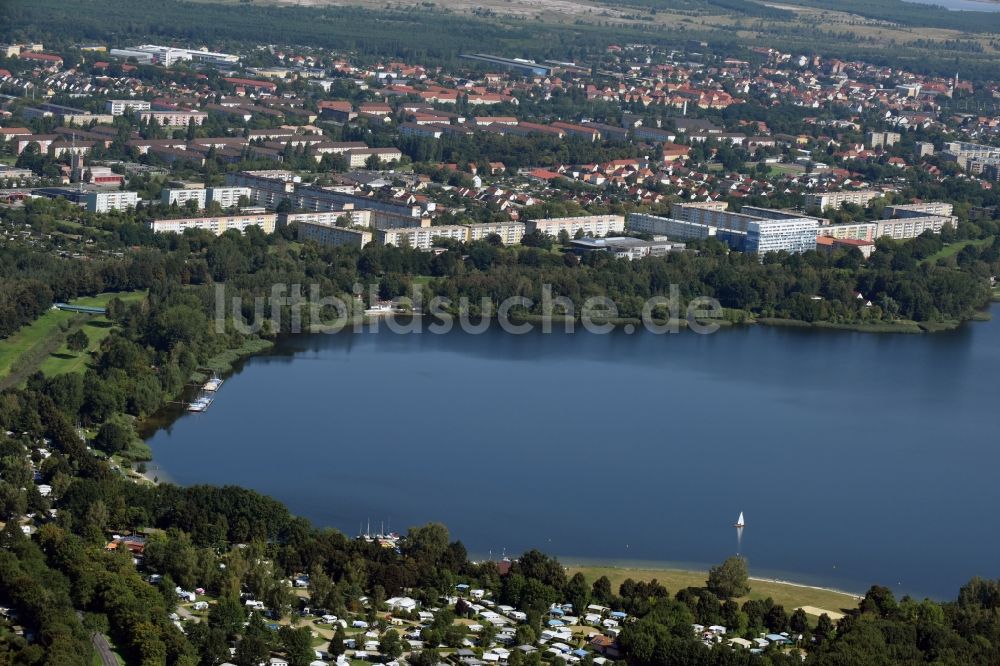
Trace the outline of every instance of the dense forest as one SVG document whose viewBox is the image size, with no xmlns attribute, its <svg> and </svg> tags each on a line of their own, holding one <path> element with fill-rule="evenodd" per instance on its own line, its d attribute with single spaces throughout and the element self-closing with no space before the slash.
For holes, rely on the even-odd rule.
<svg viewBox="0 0 1000 666">
<path fill-rule="evenodd" d="M 896 43 L 888 50 L 883 38 L 861 38 L 845 32 L 818 31 L 816 25 L 801 27 L 784 19 L 790 12 L 754 2 L 687 0 L 680 7 L 692 19 L 675 25 L 638 21 L 576 21 L 571 24 L 531 22 L 493 15 L 486 17 L 462 15 L 428 6 L 376 11 L 350 6 L 280 6 L 247 2 L 217 4 L 171 0 L 139 6 L 126 0 L 9 0 L 0 5 L 0 41 L 37 40 L 37 26 L 44 26 L 46 40 L 68 46 L 91 41 L 111 42 L 114 46 L 146 41 L 205 43 L 221 48 L 273 43 L 276 35 L 286 35 L 291 43 L 353 52 L 363 57 L 384 57 L 417 60 L 426 65 L 455 65 L 459 53 L 488 51 L 538 59 L 587 61 L 602 53 L 607 44 L 633 41 L 678 48 L 694 39 L 708 42 L 707 51 L 732 56 L 747 55 L 747 46 L 782 44 L 783 48 L 847 59 L 863 58 L 871 62 L 949 76 L 954 74 L 958 56 L 965 79 L 988 79 L 996 71 L 992 56 L 963 49 L 955 51 L 938 47 L 933 50 Z M 874 3 L 853 3 L 858 14 L 914 27 L 947 27 L 971 33 L 996 32 L 1000 14 L 981 12 L 957 12 L 893 0 L 880 0 Z M 700 16 L 734 15 L 753 27 L 754 39 L 701 23 Z M 654 11 L 664 0 L 623 3 L 642 12 Z"/>
</svg>

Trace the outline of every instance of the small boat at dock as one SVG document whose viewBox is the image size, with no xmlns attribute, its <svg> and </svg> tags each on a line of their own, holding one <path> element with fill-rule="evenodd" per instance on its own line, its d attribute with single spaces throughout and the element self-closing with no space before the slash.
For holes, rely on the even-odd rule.
<svg viewBox="0 0 1000 666">
<path fill-rule="evenodd" d="M 204 391 L 213 392 L 218 391 L 221 387 L 224 380 L 217 375 L 213 375 L 203 386 L 202 388 Z"/>
<path fill-rule="evenodd" d="M 205 412 L 214 400 L 211 396 L 200 396 L 188 405 L 186 409 L 192 412 Z"/>
</svg>

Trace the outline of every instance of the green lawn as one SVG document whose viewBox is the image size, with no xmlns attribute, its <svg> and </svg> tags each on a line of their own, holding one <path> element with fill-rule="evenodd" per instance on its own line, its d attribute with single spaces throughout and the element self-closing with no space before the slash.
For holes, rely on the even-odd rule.
<svg viewBox="0 0 1000 666">
<path fill-rule="evenodd" d="M 941 250 L 936 253 L 925 258 L 922 263 L 931 265 L 936 264 L 939 259 L 943 259 L 955 256 L 966 247 L 972 245 L 981 247 L 993 242 L 993 237 L 988 237 L 984 239 L 959 241 L 945 245 Z"/>
<path fill-rule="evenodd" d="M 0 341 L 0 387 L 21 382 L 26 376 L 39 369 L 48 375 L 70 372 L 83 372 L 91 352 L 98 349 L 102 340 L 110 333 L 111 323 L 104 315 L 91 315 L 51 309 L 9 337 Z M 145 298 L 145 292 L 127 292 L 122 294 L 107 293 L 75 300 L 73 304 L 97 307 L 105 306 L 116 296 L 127 303 Z M 67 334 L 78 329 L 83 329 L 89 339 L 88 349 L 81 352 L 71 352 L 66 347 L 65 342 Z"/>
<path fill-rule="evenodd" d="M 834 612 L 857 607 L 857 599 L 851 595 L 834 591 L 768 581 L 750 580 L 751 593 L 744 599 L 739 600 L 772 598 L 775 602 L 784 606 L 788 610 L 804 606 L 810 606 Z M 582 572 L 590 583 L 603 575 L 609 578 L 613 592 L 617 592 L 622 582 L 628 578 L 638 581 L 655 579 L 666 587 L 671 594 L 686 587 L 704 587 L 708 572 L 689 571 L 669 569 L 651 569 L 616 567 L 582 566 L 569 566 L 566 573 L 571 576 L 577 572 Z"/>
</svg>

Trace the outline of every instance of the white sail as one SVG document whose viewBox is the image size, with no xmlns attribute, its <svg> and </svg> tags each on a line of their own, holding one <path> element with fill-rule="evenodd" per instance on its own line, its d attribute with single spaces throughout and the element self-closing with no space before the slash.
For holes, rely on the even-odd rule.
<svg viewBox="0 0 1000 666">
<path fill-rule="evenodd" d="M 743 512 L 741 512 L 735 525 L 742 528 L 745 524 L 744 516 Z"/>
</svg>

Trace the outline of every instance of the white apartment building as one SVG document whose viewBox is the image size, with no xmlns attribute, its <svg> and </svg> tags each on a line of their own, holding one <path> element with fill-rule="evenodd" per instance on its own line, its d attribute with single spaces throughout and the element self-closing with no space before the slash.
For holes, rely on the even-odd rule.
<svg viewBox="0 0 1000 666">
<path fill-rule="evenodd" d="M 151 102 L 144 100 L 108 100 L 106 103 L 106 111 L 113 116 L 120 116 L 124 114 L 127 108 L 135 112 L 147 111 L 151 109 Z"/>
<path fill-rule="evenodd" d="M 188 229 L 199 229 L 206 230 L 218 235 L 235 228 L 243 233 L 249 226 L 259 226 L 264 233 L 273 233 L 276 225 L 276 214 L 262 213 L 264 214 L 240 215 L 231 215 L 155 220 L 150 223 L 152 230 L 156 233 L 172 232 L 181 233 Z"/>
<path fill-rule="evenodd" d="M 115 191 L 92 191 L 87 194 L 87 210 L 91 212 L 103 213 L 137 207 L 138 201 L 138 194 L 134 192 L 113 190 Z"/>
<path fill-rule="evenodd" d="M 525 233 L 525 224 L 520 222 L 497 222 L 493 223 L 480 223 L 468 225 L 468 241 L 475 241 L 482 240 L 493 234 L 498 235 L 503 243 L 507 245 L 519 244 Z"/>
<path fill-rule="evenodd" d="M 551 236 L 558 236 L 560 232 L 565 230 L 572 238 L 579 230 L 594 237 L 602 237 L 612 232 L 619 233 L 625 232 L 625 217 L 620 215 L 592 215 L 587 216 L 530 220 L 526 223 L 526 232 L 531 233 L 538 231 L 543 234 Z"/>
<path fill-rule="evenodd" d="M 928 215 L 949 216 L 953 216 L 953 204 L 945 202 L 923 202 L 919 203 L 887 206 L 883 213 L 883 217 L 887 218 L 908 217 L 920 217 Z"/>
<path fill-rule="evenodd" d="M 860 206 L 867 206 L 869 202 L 876 198 L 883 196 L 882 192 L 873 190 L 860 190 L 852 191 L 847 190 L 842 191 L 815 193 L 809 193 L 805 195 L 804 205 L 806 209 L 817 208 L 822 211 L 830 208 L 837 209 L 848 203 Z"/>
<path fill-rule="evenodd" d="M 207 191 L 203 188 L 166 188 L 161 191 L 161 203 L 168 206 L 174 204 L 183 207 L 190 201 L 196 201 L 198 210 L 202 210 L 206 207 L 207 199 Z"/>
<path fill-rule="evenodd" d="M 248 187 L 211 187 L 207 189 L 207 203 L 218 203 L 224 209 L 229 209 L 237 206 L 241 197 L 246 197 L 250 199 L 252 190 Z"/>
<path fill-rule="evenodd" d="M 939 234 L 945 224 L 954 224 L 952 217 L 932 215 L 924 217 L 904 217 L 877 221 L 876 238 L 889 237 L 897 240 L 913 238 L 928 230 Z"/>
<path fill-rule="evenodd" d="M 302 241 L 313 241 L 321 245 L 336 246 L 349 246 L 361 248 L 371 242 L 373 237 L 370 231 L 357 230 L 310 222 L 296 222 L 298 239 Z"/>
<path fill-rule="evenodd" d="M 433 246 L 434 238 L 446 238 L 466 242 L 469 232 L 468 227 L 461 225 L 443 225 L 430 227 L 415 227 L 384 229 L 377 230 L 377 240 L 384 245 L 393 245 L 399 247 L 408 247 L 427 250 Z"/>
<path fill-rule="evenodd" d="M 155 119 L 161 127 L 177 127 L 186 128 L 192 123 L 197 126 L 202 125 L 207 118 L 207 113 L 198 111 L 175 110 L 169 111 L 155 111 L 149 110 L 140 112 L 140 120 L 147 122 Z"/>
<path fill-rule="evenodd" d="M 868 241 L 872 241 L 876 239 L 877 224 L 873 222 L 869 223 L 852 223 L 831 225 L 823 226 L 818 228 L 818 235 L 830 237 L 841 240 L 846 239 Z"/>
</svg>

